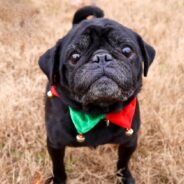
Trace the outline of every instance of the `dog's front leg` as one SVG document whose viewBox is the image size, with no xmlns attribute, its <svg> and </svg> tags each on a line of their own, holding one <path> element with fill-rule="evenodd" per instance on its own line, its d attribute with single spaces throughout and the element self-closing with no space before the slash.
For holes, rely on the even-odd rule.
<svg viewBox="0 0 184 184">
<path fill-rule="evenodd" d="M 128 164 L 131 157 L 136 148 L 137 144 L 137 139 L 135 139 L 132 144 L 128 145 L 121 145 L 121 144 L 119 145 L 118 154 L 118 158 L 117 167 L 118 171 L 117 176 L 118 176 L 120 180 L 119 183 L 122 184 L 135 184 L 135 182 L 128 167 Z"/>
<path fill-rule="evenodd" d="M 67 177 L 65 172 L 64 161 L 65 147 L 64 145 L 58 148 L 54 148 L 50 145 L 48 139 L 47 142 L 47 148 L 49 153 L 52 160 L 53 168 L 53 184 L 66 184 L 66 181 Z"/>
</svg>

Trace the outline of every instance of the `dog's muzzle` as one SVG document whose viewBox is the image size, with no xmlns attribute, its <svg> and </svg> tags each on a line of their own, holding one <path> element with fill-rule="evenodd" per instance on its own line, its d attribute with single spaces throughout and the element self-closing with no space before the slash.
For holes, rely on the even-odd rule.
<svg viewBox="0 0 184 184">
<path fill-rule="evenodd" d="M 132 89 L 133 83 L 132 85 L 131 71 L 119 64 L 116 60 L 108 51 L 103 49 L 98 49 L 100 50 L 95 51 L 92 56 L 90 60 L 90 64 L 84 65 L 82 69 L 77 73 L 76 84 L 77 93 L 82 92 L 82 96 L 76 96 L 79 101 L 86 105 L 87 104 L 112 104 L 118 101 L 121 101 L 127 99 L 130 94 L 131 91 L 132 94 Z"/>
</svg>

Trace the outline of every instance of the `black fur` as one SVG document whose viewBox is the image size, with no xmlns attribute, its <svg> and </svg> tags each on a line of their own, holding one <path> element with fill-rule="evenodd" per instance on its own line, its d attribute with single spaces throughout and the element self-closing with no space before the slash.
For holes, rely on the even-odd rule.
<svg viewBox="0 0 184 184">
<path fill-rule="evenodd" d="M 144 63 L 144 75 L 147 75 L 149 67 L 154 59 L 155 53 L 154 49 L 143 40 L 140 35 L 114 21 L 103 18 L 95 18 L 91 20 L 84 19 L 89 15 L 94 15 L 97 17 L 103 17 L 103 11 L 96 7 L 85 7 L 76 12 L 73 22 L 76 25 L 70 30 L 68 34 L 58 41 L 54 47 L 50 49 L 40 57 L 39 63 L 40 67 L 47 77 L 49 81 L 47 87 L 46 92 L 50 89 L 51 85 L 55 85 L 60 97 L 51 98 L 46 97 L 45 115 L 47 134 L 47 140 L 48 150 L 53 163 L 53 180 L 55 184 L 64 184 L 67 177 L 65 173 L 63 160 L 66 145 L 75 147 L 82 146 L 94 147 L 108 143 L 120 144 L 118 153 L 119 157 L 117 168 L 122 178 L 122 183 L 127 184 L 134 184 L 135 182 L 128 168 L 128 162 L 137 145 L 137 135 L 140 125 L 140 121 L 139 104 L 137 99 L 136 111 L 133 118 L 132 127 L 135 133 L 130 137 L 125 136 L 125 130 L 111 123 L 107 128 L 105 121 L 100 122 L 90 131 L 85 134 L 86 139 L 84 143 L 77 143 L 76 138 L 77 133 L 69 114 L 69 106 L 89 114 L 98 114 L 107 113 L 120 110 L 128 104 L 140 92 L 142 85 L 142 60 Z M 127 58 L 123 55 L 121 49 L 127 46 L 132 48 L 132 56 Z M 75 63 L 72 62 L 72 54 L 80 54 L 79 60 Z"/>
<path fill-rule="evenodd" d="M 144 75 L 146 78 L 148 71 L 149 67 L 153 61 L 155 56 L 155 52 L 151 46 L 144 42 L 140 36 L 138 34 L 137 36 L 138 42 L 140 46 L 143 59 L 144 65 Z"/>
<path fill-rule="evenodd" d="M 94 16 L 98 18 L 103 17 L 104 15 L 103 10 L 100 9 L 100 8 L 93 6 L 88 6 L 84 7 L 78 10 L 75 14 L 73 20 L 73 25 L 76 24 L 77 24 L 88 17 L 89 16 Z"/>
</svg>

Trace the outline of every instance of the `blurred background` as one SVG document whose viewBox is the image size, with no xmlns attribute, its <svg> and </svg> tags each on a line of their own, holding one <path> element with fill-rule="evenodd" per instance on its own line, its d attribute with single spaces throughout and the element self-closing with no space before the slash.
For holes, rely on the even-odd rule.
<svg viewBox="0 0 184 184">
<path fill-rule="evenodd" d="M 0 174 L 0 184 L 43 184 L 45 179 L 51 176 L 52 170 L 50 159 L 47 153 L 45 139 L 46 137 L 44 123 L 44 92 L 47 79 L 40 70 L 37 63 L 39 56 L 49 48 L 53 46 L 58 39 L 64 36 L 71 27 L 71 23 L 73 15 L 78 8 L 84 5 L 88 5 L 94 3 L 103 9 L 106 17 L 114 19 L 136 31 L 149 43 L 154 46 L 157 52 L 157 56 L 150 69 L 148 75 L 144 80 L 143 90 L 139 96 L 141 106 L 142 126 L 138 148 L 131 161 L 130 166 L 138 184 L 184 184 L 184 60 L 184 0 L 115 0 L 111 1 L 103 0 L 13 0 L 0 0 Z M 75 184 L 110 184 L 115 183 L 116 179 L 115 175 L 117 156 L 117 146 L 107 145 L 98 147 L 95 151 L 87 148 L 76 149 L 68 148 L 66 154 L 65 160 L 67 173 L 69 178 L 68 183 Z"/>
</svg>

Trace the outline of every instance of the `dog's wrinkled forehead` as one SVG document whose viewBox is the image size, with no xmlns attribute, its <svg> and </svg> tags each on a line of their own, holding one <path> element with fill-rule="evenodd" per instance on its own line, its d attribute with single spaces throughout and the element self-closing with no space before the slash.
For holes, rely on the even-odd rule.
<svg viewBox="0 0 184 184">
<path fill-rule="evenodd" d="M 83 50 L 87 49 L 89 47 L 91 38 L 89 34 L 82 34 L 78 37 L 76 37 L 68 44 L 67 49 L 67 51 L 76 50 L 78 49 Z"/>
<path fill-rule="evenodd" d="M 68 45 L 67 50 L 79 48 L 80 50 L 87 49 L 90 45 L 91 43 L 96 42 L 102 43 L 105 41 L 110 42 L 113 44 L 118 45 L 124 42 L 133 42 L 135 41 L 135 37 L 132 31 L 131 30 L 112 20 L 101 18 L 96 18 L 92 20 L 85 20 L 79 24 L 73 27 L 73 29 L 69 32 L 68 37 L 73 38 L 68 42 L 70 42 Z"/>
</svg>

